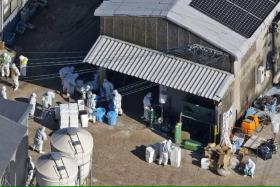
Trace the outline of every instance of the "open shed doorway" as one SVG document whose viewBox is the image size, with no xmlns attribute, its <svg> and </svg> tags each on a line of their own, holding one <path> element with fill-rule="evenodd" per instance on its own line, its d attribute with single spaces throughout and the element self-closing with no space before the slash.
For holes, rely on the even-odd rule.
<svg viewBox="0 0 280 187">
<path fill-rule="evenodd" d="M 122 107 L 125 114 L 130 117 L 138 121 L 141 121 L 141 116 L 143 116 L 144 109 L 143 108 L 143 99 L 148 92 L 152 92 L 152 103 L 154 104 L 158 104 L 159 87 L 158 85 L 148 81 L 127 75 L 119 73 L 114 71 L 106 70 L 106 76 L 108 80 L 114 84 L 114 88 L 117 89 L 122 96 Z"/>
<path fill-rule="evenodd" d="M 193 104 L 188 102 L 185 102 L 183 106 L 183 110 L 181 116 L 182 123 L 183 125 L 182 130 L 189 132 L 190 136 L 191 139 L 194 140 L 198 141 L 204 144 L 215 141 L 214 140 L 214 129 L 215 111 L 214 109 L 208 108 L 205 107 L 197 104 Z"/>
</svg>

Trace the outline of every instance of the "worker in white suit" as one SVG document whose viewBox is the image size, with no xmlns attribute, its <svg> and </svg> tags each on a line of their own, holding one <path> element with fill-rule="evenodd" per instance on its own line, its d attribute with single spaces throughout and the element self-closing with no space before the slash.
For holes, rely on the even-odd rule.
<svg viewBox="0 0 280 187">
<path fill-rule="evenodd" d="M 53 91 L 49 90 L 44 94 L 46 101 L 47 99 L 47 102 L 50 108 L 52 106 L 53 102 L 53 101 L 55 98 L 55 93 Z"/>
<path fill-rule="evenodd" d="M 123 114 L 122 105 L 122 96 L 117 92 L 119 91 L 115 90 L 113 92 L 113 99 L 114 109 L 117 114 L 121 115 Z"/>
<path fill-rule="evenodd" d="M 27 169 L 28 173 L 26 183 L 25 187 L 26 186 L 30 186 L 34 177 L 35 164 L 33 163 L 32 158 L 30 155 L 27 159 Z"/>
<path fill-rule="evenodd" d="M 74 67 L 70 67 L 66 66 L 68 67 L 64 67 L 59 70 L 59 75 L 61 79 L 61 82 L 63 87 L 62 91 L 63 89 L 63 92 L 66 90 L 64 80 L 65 82 L 65 80 L 68 75 L 73 73 L 75 69 Z"/>
<path fill-rule="evenodd" d="M 21 76 L 25 77 L 27 73 L 27 68 L 28 58 L 22 55 L 19 56 L 20 71 Z"/>
<path fill-rule="evenodd" d="M 255 173 L 256 164 L 250 159 L 249 158 L 245 164 L 244 172 L 244 176 L 251 176 L 251 178 L 254 178 L 254 171 Z"/>
<path fill-rule="evenodd" d="M 102 85 L 105 92 L 106 101 L 110 101 L 112 99 L 113 91 L 114 87 L 112 83 L 110 82 L 105 78 L 103 82 L 103 85 Z"/>
<path fill-rule="evenodd" d="M 13 63 L 11 67 L 11 77 L 13 81 L 14 87 L 14 91 L 16 91 L 18 89 L 19 85 L 19 78 L 20 74 L 19 70 L 14 63 Z"/>
<path fill-rule="evenodd" d="M 2 86 L 1 93 L 0 94 L 0 98 L 7 99 L 6 86 Z"/>
<path fill-rule="evenodd" d="M 36 131 L 35 138 L 34 136 L 33 147 L 32 145 L 33 150 L 37 150 L 39 153 L 43 153 L 42 148 L 43 150 L 43 144 L 46 139 L 47 139 L 47 135 L 45 131 L 45 127 L 40 127 L 42 128 L 38 128 Z"/>
<path fill-rule="evenodd" d="M 163 140 L 165 141 L 161 142 L 160 149 L 160 157 L 158 161 L 158 163 L 160 166 L 163 162 L 164 167 L 165 166 L 168 164 L 169 154 L 170 150 L 171 152 L 171 147 L 172 141 L 170 140 L 166 141 L 168 140 Z"/>
<path fill-rule="evenodd" d="M 36 93 L 33 92 L 30 97 L 29 105 L 30 104 L 32 106 L 30 112 L 29 116 L 32 118 L 33 118 L 35 113 L 36 107 Z"/>
<path fill-rule="evenodd" d="M 143 100 L 143 102 L 144 114 L 142 118 L 146 119 L 147 121 L 148 117 L 147 115 L 148 115 L 146 111 L 148 110 L 146 109 L 150 109 L 151 105 L 152 97 L 152 93 L 150 92 L 148 93 L 147 93 Z"/>
<path fill-rule="evenodd" d="M 72 74 L 74 72 L 75 68 L 74 67 L 70 67 L 66 66 L 68 67 L 64 67 L 59 70 L 59 74 L 62 81 L 63 81 L 63 79 L 67 76 L 69 75 L 67 74 Z"/>
<path fill-rule="evenodd" d="M 63 84 L 63 91 L 66 92 L 67 96 L 70 97 L 68 96 L 73 96 L 74 94 L 76 83 L 76 79 L 77 79 L 79 75 L 77 74 L 70 74 L 64 79 Z"/>
<path fill-rule="evenodd" d="M 1 67 L 1 73 L 2 77 L 9 77 L 10 75 L 10 65 L 12 61 L 12 59 L 10 55 L 8 53 L 4 52 L 1 56 L 0 60 L 1 59 L 2 66 Z"/>
<path fill-rule="evenodd" d="M 92 119 L 94 123 L 95 122 L 95 118 L 94 114 L 96 107 L 96 95 L 94 94 L 89 94 L 88 99 L 87 97 L 87 102 L 88 112 L 89 118 L 91 121 Z"/>
</svg>

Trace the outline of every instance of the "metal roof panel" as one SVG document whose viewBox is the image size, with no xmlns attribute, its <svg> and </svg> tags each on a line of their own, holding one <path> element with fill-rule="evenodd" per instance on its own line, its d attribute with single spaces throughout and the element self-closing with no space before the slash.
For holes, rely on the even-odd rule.
<svg viewBox="0 0 280 187">
<path fill-rule="evenodd" d="M 101 35 L 84 60 L 86 62 L 116 71 L 152 82 L 167 86 L 172 88 L 203 97 L 214 100 L 220 99 L 233 81 L 233 75 L 229 73 L 196 63 L 157 51 L 109 37 Z"/>
</svg>

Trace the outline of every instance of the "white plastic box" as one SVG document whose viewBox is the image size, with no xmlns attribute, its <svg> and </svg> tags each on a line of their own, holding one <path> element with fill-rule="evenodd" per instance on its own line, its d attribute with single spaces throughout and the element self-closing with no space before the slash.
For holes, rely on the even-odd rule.
<svg viewBox="0 0 280 187">
<path fill-rule="evenodd" d="M 201 168 L 204 169 L 209 169 L 210 164 L 210 160 L 207 158 L 202 158 L 201 161 Z"/>
<path fill-rule="evenodd" d="M 181 148 L 180 148 L 176 146 L 172 146 L 170 154 L 170 160 L 171 166 L 178 167 L 180 167 L 181 161 Z"/>
<path fill-rule="evenodd" d="M 155 150 L 150 146 L 146 148 L 145 158 L 148 163 L 151 163 L 155 161 L 156 157 Z"/>
<path fill-rule="evenodd" d="M 78 110 L 81 111 L 85 110 L 85 104 L 84 100 L 78 100 Z"/>
<path fill-rule="evenodd" d="M 86 114 L 82 114 L 84 115 L 80 115 L 81 121 L 82 128 L 83 127 L 88 127 L 88 120 L 89 122 L 88 115 Z"/>
</svg>

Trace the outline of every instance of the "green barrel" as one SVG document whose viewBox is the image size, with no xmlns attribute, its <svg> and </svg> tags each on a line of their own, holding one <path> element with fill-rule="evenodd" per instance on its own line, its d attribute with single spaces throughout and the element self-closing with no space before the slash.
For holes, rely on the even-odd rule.
<svg viewBox="0 0 280 187">
<path fill-rule="evenodd" d="M 175 140 L 176 145 L 177 144 L 181 144 L 182 140 L 182 122 L 181 124 L 180 122 L 176 124 L 175 129 L 175 139 L 174 137 Z"/>
<path fill-rule="evenodd" d="M 184 143 L 183 147 L 186 149 L 193 151 L 198 151 L 202 150 L 202 144 L 200 142 L 193 140 L 189 139 L 190 140 L 186 140 Z"/>
</svg>

